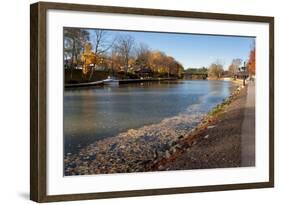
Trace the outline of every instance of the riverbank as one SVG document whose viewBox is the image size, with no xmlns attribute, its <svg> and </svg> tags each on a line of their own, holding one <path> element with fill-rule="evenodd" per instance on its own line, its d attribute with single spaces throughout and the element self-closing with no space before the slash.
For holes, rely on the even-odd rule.
<svg viewBox="0 0 281 205">
<path fill-rule="evenodd" d="M 192 112 L 188 113 L 184 113 L 174 117 L 165 119 L 157 124 L 144 126 L 138 129 L 131 129 L 116 136 L 99 141 L 81 149 L 78 154 L 67 153 L 64 160 L 65 166 L 65 175 L 103 174 L 110 173 L 139 172 L 147 171 L 168 170 L 186 169 L 216 167 L 210 165 L 212 157 L 217 157 L 214 155 L 210 156 L 214 150 L 222 147 L 226 156 L 228 151 L 230 155 L 223 160 L 217 156 L 221 161 L 217 163 L 217 167 L 226 167 L 239 166 L 239 139 L 241 132 L 241 123 L 243 119 L 243 112 L 247 89 L 240 87 L 226 100 L 215 108 L 206 116 L 201 113 Z M 206 149 L 206 152 L 202 153 L 202 158 L 197 165 L 191 166 L 192 163 L 188 163 L 189 167 L 181 165 L 180 161 L 186 162 L 183 156 L 192 148 L 201 145 L 201 152 L 204 148 L 204 143 L 200 144 L 202 139 L 211 139 L 219 144 L 212 149 L 212 143 L 206 145 L 211 149 Z M 192 157 L 197 156 L 198 152 L 193 152 L 189 159 L 194 161 Z M 215 133 L 220 133 L 219 137 L 210 137 Z M 196 110 L 196 104 L 191 109 Z M 223 123 L 219 127 L 216 123 Z M 216 152 L 218 156 L 223 152 Z M 227 118 L 233 115 L 233 119 Z M 228 129 L 227 126 L 235 126 Z M 195 157 L 195 162 L 199 161 Z M 235 137 L 227 137 L 229 136 L 237 136 Z"/>
<path fill-rule="evenodd" d="M 159 161 L 152 165 L 151 170 L 181 170 L 194 169 L 217 168 L 237 167 L 244 166 L 252 166 L 255 164 L 254 157 L 252 157 L 246 164 L 242 162 L 247 158 L 243 152 L 244 147 L 242 130 L 244 121 L 244 113 L 248 111 L 246 109 L 247 93 L 247 87 L 242 88 L 237 91 L 226 101 L 212 110 L 190 135 L 187 139 L 180 142 L 182 149 L 178 149 L 175 153 L 168 158 L 159 160 Z M 253 126 L 247 129 L 250 129 L 254 131 Z M 253 137 L 255 133 L 251 133 L 251 137 Z M 251 156 L 255 156 L 253 152 Z M 254 121 L 254 117 L 253 119 L 250 121 Z"/>
</svg>

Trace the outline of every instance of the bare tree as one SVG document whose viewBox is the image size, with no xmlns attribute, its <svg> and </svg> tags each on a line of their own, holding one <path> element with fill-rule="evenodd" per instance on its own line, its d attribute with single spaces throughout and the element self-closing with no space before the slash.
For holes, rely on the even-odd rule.
<svg viewBox="0 0 281 205">
<path fill-rule="evenodd" d="M 218 79 L 221 78 L 224 71 L 223 69 L 223 65 L 218 61 L 217 61 L 213 63 L 212 63 L 209 68 L 208 71 L 208 75 L 209 77 Z"/>
<path fill-rule="evenodd" d="M 93 52 L 97 59 L 91 68 L 89 79 L 89 81 L 92 77 L 92 76 L 97 64 L 98 56 L 100 56 L 109 50 L 113 45 L 115 41 L 115 37 L 113 40 L 111 37 L 109 41 L 109 37 L 108 34 L 105 30 L 97 29 L 96 29 L 91 37 L 93 45 Z"/>
<path fill-rule="evenodd" d="M 143 43 L 140 43 L 138 47 L 135 49 L 136 57 L 136 64 L 139 68 L 143 69 L 141 68 L 149 68 L 150 66 L 151 55 L 151 51 L 147 45 Z"/>
<path fill-rule="evenodd" d="M 113 75 L 115 74 L 113 73 L 120 71 L 121 63 L 122 65 L 120 54 L 119 56 L 117 44 L 115 43 L 112 48 L 110 53 L 110 57 L 111 61 L 110 69 Z"/>
<path fill-rule="evenodd" d="M 229 67 L 228 70 L 231 76 L 234 77 L 236 73 L 237 74 L 238 73 L 240 65 L 241 65 L 242 61 L 242 59 L 238 58 L 234 59 L 233 58 L 232 62 Z"/>
<path fill-rule="evenodd" d="M 127 73 L 129 66 L 129 60 L 131 56 L 134 46 L 135 42 L 133 37 L 129 35 L 122 35 L 124 36 L 119 36 L 118 43 L 117 41 L 116 49 L 118 53 L 118 54 L 121 58 L 124 66 L 125 72 Z"/>
</svg>

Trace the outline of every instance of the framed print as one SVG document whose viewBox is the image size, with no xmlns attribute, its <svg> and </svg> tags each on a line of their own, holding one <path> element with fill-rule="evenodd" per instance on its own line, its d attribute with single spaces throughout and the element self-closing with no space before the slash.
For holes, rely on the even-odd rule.
<svg viewBox="0 0 281 205">
<path fill-rule="evenodd" d="M 31 64 L 30 109 L 31 128 L 30 145 L 30 195 L 32 201 L 43 202 L 168 194 L 274 187 L 274 17 L 133 8 L 39 2 L 31 5 L 30 20 L 30 60 Z"/>
</svg>

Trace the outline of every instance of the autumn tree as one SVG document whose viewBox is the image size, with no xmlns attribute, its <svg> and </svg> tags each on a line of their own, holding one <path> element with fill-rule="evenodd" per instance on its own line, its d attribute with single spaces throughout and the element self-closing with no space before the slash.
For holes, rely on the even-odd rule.
<svg viewBox="0 0 281 205">
<path fill-rule="evenodd" d="M 177 76 L 181 76 L 184 70 L 182 65 L 172 57 L 167 55 L 163 52 L 159 51 L 151 51 L 149 57 L 149 63 L 151 70 L 155 73 L 164 74 L 168 75 L 168 78 L 171 75 Z"/>
<path fill-rule="evenodd" d="M 96 56 L 92 51 L 92 47 L 91 43 L 87 42 L 89 43 L 85 43 L 84 48 L 84 50 L 82 54 L 81 55 L 81 60 L 83 63 L 82 70 L 82 74 L 84 75 L 88 73 L 91 68 L 91 64 L 92 66 L 96 61 Z"/>
<path fill-rule="evenodd" d="M 175 59 L 174 58 L 170 56 L 166 56 L 166 58 L 164 59 L 166 71 L 168 75 L 169 78 L 171 73 L 174 69 L 176 69 L 175 63 Z"/>
<path fill-rule="evenodd" d="M 179 77 L 183 77 L 182 76 L 184 72 L 184 68 L 182 64 L 175 60 L 174 63 L 174 67 L 172 67 L 171 72 L 172 75 L 175 75 Z"/>
<path fill-rule="evenodd" d="M 232 62 L 229 67 L 228 70 L 231 76 L 234 77 L 236 73 L 237 74 L 239 72 L 239 68 L 242 62 L 242 59 L 238 58 L 234 59 L 233 58 Z"/>
<path fill-rule="evenodd" d="M 162 76 L 181 76 L 184 70 L 182 65 L 175 59 L 171 56 L 166 55 L 164 52 L 158 51 L 154 51 L 150 50 L 146 44 L 142 43 L 136 45 L 135 41 L 133 37 L 129 35 L 121 35 L 114 38 L 108 37 L 106 31 L 97 29 L 91 32 L 91 41 L 84 44 L 90 46 L 87 46 L 87 52 L 81 52 L 81 58 L 83 65 L 83 74 L 85 75 L 90 72 L 89 80 L 91 80 L 94 70 L 98 67 L 107 70 L 111 71 L 113 73 L 123 71 L 127 74 L 132 73 L 137 70 L 144 69 L 149 69 L 150 73 L 159 74 Z"/>
<path fill-rule="evenodd" d="M 89 80 L 91 79 L 94 71 L 97 65 L 102 63 L 104 60 L 102 57 L 113 45 L 115 41 L 115 39 L 109 38 L 108 33 L 104 30 L 99 29 L 95 29 L 92 36 L 91 37 L 91 41 L 93 45 L 93 52 L 96 57 L 96 61 L 93 64 L 90 71 Z"/>
<path fill-rule="evenodd" d="M 177 61 L 172 57 L 170 56 L 166 56 L 165 61 L 166 61 L 166 65 L 167 69 L 168 77 L 170 77 L 170 75 L 177 76 L 181 76 L 181 75 L 183 71 L 183 66 Z"/>
<path fill-rule="evenodd" d="M 256 69 L 256 60 L 255 55 L 256 57 L 256 50 L 254 46 L 250 52 L 249 59 L 247 66 L 248 71 L 250 75 L 255 75 Z"/>
<path fill-rule="evenodd" d="M 168 69 L 167 67 L 169 64 L 169 59 L 168 61 L 167 56 L 164 52 L 158 51 L 154 51 L 153 53 L 152 51 L 151 60 L 151 67 L 153 71 L 153 72 L 158 73 L 168 73 Z"/>
<path fill-rule="evenodd" d="M 214 78 L 217 79 L 221 78 L 224 71 L 223 69 L 223 65 L 218 61 L 216 62 L 211 64 L 208 70 L 208 75 L 210 78 Z"/>
<path fill-rule="evenodd" d="M 150 66 L 151 68 L 154 73 L 158 73 L 159 71 L 159 67 L 161 64 L 162 63 L 162 59 L 163 53 L 162 53 L 158 51 L 153 51 L 151 52 L 150 61 Z"/>
</svg>

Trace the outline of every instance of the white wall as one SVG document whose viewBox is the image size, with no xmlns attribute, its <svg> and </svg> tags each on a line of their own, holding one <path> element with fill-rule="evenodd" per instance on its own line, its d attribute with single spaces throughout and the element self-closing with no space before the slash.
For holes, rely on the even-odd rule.
<svg viewBox="0 0 281 205">
<path fill-rule="evenodd" d="M 0 16 L 1 14 L 0 63 L 0 87 L 1 91 L 0 110 L 1 123 L 0 164 L 0 204 L 31 204 L 32 202 L 28 200 L 29 184 L 29 4 L 35 1 L 17 0 L 2 1 Z M 212 0 L 173 0 L 171 1 L 163 0 L 82 0 L 66 1 L 60 0 L 62 2 L 67 2 L 123 6 L 181 10 L 203 11 L 244 14 L 275 16 L 275 76 L 281 76 L 280 67 L 280 39 L 281 33 L 280 29 L 281 19 L 280 7 L 277 0 Z M 90 204 L 94 203 L 99 204 L 144 204 L 148 203 L 175 204 L 224 204 L 272 204 L 280 198 L 281 191 L 280 184 L 280 164 L 279 157 L 281 153 L 280 149 L 278 150 L 281 141 L 279 137 L 281 133 L 277 125 L 280 123 L 280 92 L 275 92 L 276 110 L 275 114 L 276 126 L 276 153 L 276 187 L 272 189 L 248 190 L 202 193 L 178 195 L 134 198 L 118 199 L 111 199 L 94 201 L 66 202 L 70 204 Z M 280 81 L 275 84 L 276 91 L 281 86 Z"/>
</svg>

